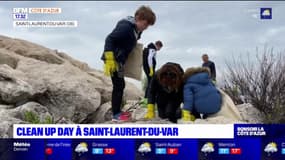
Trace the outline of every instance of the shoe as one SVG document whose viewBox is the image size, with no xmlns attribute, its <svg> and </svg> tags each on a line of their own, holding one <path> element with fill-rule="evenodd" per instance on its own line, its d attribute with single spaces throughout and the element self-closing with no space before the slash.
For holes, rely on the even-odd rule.
<svg viewBox="0 0 285 160">
<path fill-rule="evenodd" d="M 147 107 L 147 112 L 144 117 L 145 119 L 149 119 L 149 120 L 154 118 L 155 116 L 155 110 L 154 112 L 155 107 L 154 104 L 148 104 Z"/>
<path fill-rule="evenodd" d="M 115 122 L 124 122 L 132 120 L 131 119 L 131 114 L 128 112 L 121 112 L 113 116 L 112 121 Z"/>
<path fill-rule="evenodd" d="M 123 115 L 127 117 L 131 117 L 131 113 L 129 112 L 121 112 L 121 115 Z"/>
</svg>

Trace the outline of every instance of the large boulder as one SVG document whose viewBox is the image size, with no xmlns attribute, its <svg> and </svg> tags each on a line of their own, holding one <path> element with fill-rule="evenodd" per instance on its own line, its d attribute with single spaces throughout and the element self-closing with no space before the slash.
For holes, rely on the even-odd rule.
<svg viewBox="0 0 285 160">
<path fill-rule="evenodd" d="M 12 39 L 7 37 L 1 36 L 0 37 L 0 48 L 4 48 L 9 51 L 11 51 L 17 54 L 22 56 L 31 58 L 49 63 L 54 64 L 62 64 L 64 61 L 57 55 L 55 50 L 51 50 L 42 46 L 23 40 L 17 39 Z"/>
<path fill-rule="evenodd" d="M 112 84 L 110 78 L 105 76 L 101 71 L 92 69 L 85 63 L 76 60 L 64 53 L 49 49 L 36 44 L 21 40 L 0 36 L 0 57 L 5 58 L 11 62 L 0 62 L 0 64 L 6 64 L 14 68 L 3 67 L 3 78 L 6 82 L 0 82 L 3 86 L 0 90 L 2 97 L 3 103 L 17 103 L 18 106 L 29 101 L 35 101 L 47 108 L 55 120 L 62 119 L 62 117 L 75 123 L 82 123 L 90 113 L 96 112 L 101 105 L 111 100 Z M 133 85 L 127 82 L 125 92 L 124 99 L 139 100 L 143 93 Z M 4 85 L 9 82 L 7 81 L 10 80 L 10 88 Z"/>
<path fill-rule="evenodd" d="M 13 137 L 13 124 L 21 124 L 25 123 L 25 122 L 10 115 L 8 110 L 14 106 L 4 105 L 0 105 L 0 138 L 9 138 Z"/>
<path fill-rule="evenodd" d="M 68 63 L 60 65 L 51 64 L 45 65 L 41 62 L 37 61 L 33 63 L 30 63 L 31 59 L 27 59 L 21 61 L 18 65 L 18 69 L 26 73 L 29 78 L 34 79 L 38 79 L 38 81 L 45 85 L 46 89 L 45 93 L 41 95 L 36 97 L 35 101 L 36 101 L 45 106 L 46 106 L 53 115 L 55 119 L 60 119 L 61 117 L 65 117 L 71 120 L 76 123 L 81 123 L 82 119 L 83 121 L 87 115 L 97 110 L 101 103 L 101 97 L 100 93 L 96 89 L 95 85 L 102 85 L 99 80 L 94 78 L 88 74 Z"/>
<path fill-rule="evenodd" d="M 9 66 L 5 64 L 4 65 L 0 65 L 0 102 L 4 103 L 5 104 L 13 104 L 21 102 L 26 101 L 30 98 L 35 94 L 35 92 L 32 86 L 26 81 L 24 80 L 26 79 L 24 73 L 15 70 Z"/>
</svg>

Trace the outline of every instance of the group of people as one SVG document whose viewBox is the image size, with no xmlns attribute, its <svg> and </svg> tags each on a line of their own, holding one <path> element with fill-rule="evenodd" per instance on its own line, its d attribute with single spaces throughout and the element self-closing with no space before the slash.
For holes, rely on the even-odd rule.
<svg viewBox="0 0 285 160">
<path fill-rule="evenodd" d="M 159 69 L 155 71 L 156 63 L 156 52 L 160 50 L 163 46 L 162 41 L 157 41 L 154 43 L 150 43 L 143 51 L 143 66 L 147 79 L 147 85 L 145 93 L 145 101 L 147 101 L 147 112 L 145 116 L 146 119 L 151 119 L 155 117 L 155 106 L 157 106 L 158 115 L 160 118 L 167 119 L 173 123 L 177 123 L 177 120 L 182 117 L 183 121 L 193 121 L 197 118 L 205 118 L 207 115 L 215 113 L 219 111 L 221 107 L 221 96 L 214 84 L 216 80 L 216 74 L 214 62 L 209 61 L 208 55 L 204 54 L 202 58 L 204 62 L 203 67 L 193 68 L 189 68 L 184 72 L 183 68 L 178 63 L 169 62 L 165 64 Z M 112 97 L 112 103 L 113 121 L 129 121 L 131 116 L 130 113 L 121 111 L 124 88 L 125 88 L 124 71 L 124 66 L 129 54 L 135 46 L 143 31 L 150 26 L 155 24 L 156 16 L 152 9 L 146 6 L 141 6 L 136 10 L 134 17 L 130 16 L 119 21 L 114 29 L 107 37 L 105 41 L 104 52 L 101 59 L 104 61 L 104 72 L 107 76 L 111 76 L 113 86 Z M 183 102 L 182 112 L 180 106 Z"/>
</svg>

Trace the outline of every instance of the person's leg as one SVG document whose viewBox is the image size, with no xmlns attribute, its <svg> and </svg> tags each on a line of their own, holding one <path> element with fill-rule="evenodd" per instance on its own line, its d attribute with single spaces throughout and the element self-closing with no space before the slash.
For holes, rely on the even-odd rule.
<svg viewBox="0 0 285 160">
<path fill-rule="evenodd" d="M 178 107 L 176 111 L 176 117 L 177 119 L 181 119 L 182 117 L 182 111 L 181 107 Z"/>
<path fill-rule="evenodd" d="M 170 100 L 166 106 L 166 115 L 169 120 L 170 121 L 174 123 L 177 123 L 177 120 L 178 118 L 176 113 L 181 104 L 180 101 L 173 99 L 171 100 Z"/>
<path fill-rule="evenodd" d="M 149 89 L 151 81 L 151 77 L 147 74 L 146 73 L 147 79 L 147 83 L 145 91 L 145 95 L 144 98 L 147 98 L 147 96 Z"/>
<path fill-rule="evenodd" d="M 145 90 L 145 94 L 144 98 L 147 98 L 148 90 L 150 82 L 150 78 L 151 78 L 149 75 L 149 71 L 150 73 L 147 61 L 147 60 L 148 59 L 144 60 L 143 65 L 143 69 L 147 79 L 146 89 Z"/>
<path fill-rule="evenodd" d="M 157 98 L 156 103 L 157 101 L 156 105 L 157 103 L 157 108 L 159 117 L 163 119 L 167 118 L 166 113 L 166 107 L 167 103 L 166 100 L 168 99 L 163 96 L 159 95 Z"/>
<path fill-rule="evenodd" d="M 201 112 L 200 114 L 196 109 L 194 105 L 192 112 L 191 110 L 191 114 L 194 116 L 195 116 L 196 119 L 200 119 L 201 118 L 201 114 L 200 116 Z"/>
<path fill-rule="evenodd" d="M 123 97 L 123 93 L 125 86 L 125 81 L 123 76 L 121 77 L 118 76 L 118 72 L 114 72 L 113 76 L 111 77 L 113 86 L 112 97 L 112 109 L 113 115 L 115 115 L 119 113 L 120 113 L 121 109 L 122 101 Z"/>
</svg>

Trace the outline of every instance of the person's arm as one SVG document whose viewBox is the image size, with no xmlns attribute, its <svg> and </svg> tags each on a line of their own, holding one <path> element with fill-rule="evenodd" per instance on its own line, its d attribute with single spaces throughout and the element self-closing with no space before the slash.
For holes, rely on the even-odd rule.
<svg viewBox="0 0 285 160">
<path fill-rule="evenodd" d="M 196 118 L 195 117 L 192 113 L 194 100 L 193 98 L 194 98 L 192 90 L 190 85 L 188 84 L 187 83 L 184 87 L 184 105 L 182 111 L 182 120 L 185 121 L 195 121 Z"/>
<path fill-rule="evenodd" d="M 148 60 L 148 62 L 149 68 L 153 67 L 153 58 L 155 54 L 156 51 L 153 49 L 149 49 Z"/>
<path fill-rule="evenodd" d="M 150 73 L 149 71 L 149 76 L 151 76 L 152 77 L 154 73 L 153 60 L 154 57 L 156 52 L 154 49 L 149 49 L 148 60 L 149 69 Z"/>
<path fill-rule="evenodd" d="M 116 44 L 121 43 L 119 42 L 124 41 L 132 36 L 133 32 L 133 28 L 130 28 L 132 27 L 125 24 L 120 24 L 120 22 L 119 22 L 113 31 L 106 37 L 105 42 L 104 51 L 113 51 L 116 55 L 115 50 Z M 129 52 L 131 51 L 133 46 L 131 47 L 124 48 L 123 52 Z M 119 53 L 122 54 L 126 54 L 124 53 Z"/>
</svg>

